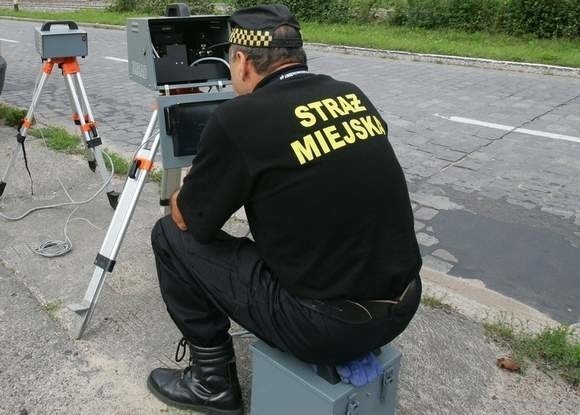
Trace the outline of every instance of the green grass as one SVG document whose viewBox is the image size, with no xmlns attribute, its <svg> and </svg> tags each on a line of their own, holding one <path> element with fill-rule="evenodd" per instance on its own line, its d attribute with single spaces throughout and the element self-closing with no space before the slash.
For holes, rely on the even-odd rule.
<svg viewBox="0 0 580 415">
<path fill-rule="evenodd" d="M 580 67 L 580 39 L 539 39 L 532 37 L 517 37 L 499 34 L 477 33 L 470 33 L 451 30 L 432 30 L 404 27 L 389 26 L 385 24 L 326 24 L 307 22 L 302 24 L 304 37 L 307 42 L 322 43 L 414 52 L 486 58 L 522 62 L 530 62 L 575 67 Z M 15 12 L 11 9 L 1 8 L 0 16 L 13 16 L 52 20 L 71 20 L 79 22 L 125 25 L 127 17 L 138 16 L 133 13 L 119 13 L 96 10 L 84 10 L 73 12 L 61 12 L 23 11 Z"/>
<path fill-rule="evenodd" d="M 442 310 L 446 312 L 452 312 L 456 309 L 451 305 L 444 302 L 443 299 L 432 295 L 424 294 L 421 299 L 421 303 L 426 306 L 431 308 L 436 309 Z"/>
<path fill-rule="evenodd" d="M 149 173 L 149 180 L 156 183 L 161 183 L 162 177 L 162 170 L 158 169 L 155 169 Z"/>
<path fill-rule="evenodd" d="M 30 135 L 39 138 L 44 138 L 48 147 L 55 151 L 65 152 L 71 154 L 83 154 L 85 151 L 79 136 L 70 133 L 63 128 L 50 126 L 31 130 Z M 128 160 L 118 153 L 105 149 L 104 151 L 110 158 L 114 167 L 115 174 L 122 175 L 126 175 L 129 169 L 130 163 Z M 111 164 L 108 157 L 104 156 L 105 163 L 108 170 L 111 171 Z"/>
<path fill-rule="evenodd" d="M 84 154 L 86 150 L 82 144 L 81 138 L 61 127 L 48 126 L 37 128 L 32 128 L 28 131 L 28 135 L 34 137 L 45 140 L 47 147 L 52 150 L 72 154 Z M 5 124 L 11 126 L 17 126 L 20 121 L 25 117 L 26 111 L 6 104 L 0 103 L 0 120 L 4 120 Z M 130 167 L 130 160 L 119 154 L 105 148 L 104 152 L 109 155 L 114 167 L 115 174 L 123 176 L 126 175 Z M 162 174 L 162 170 L 153 170 L 149 176 L 150 181 L 161 183 Z M 111 171 L 111 164 L 108 157 L 104 155 L 105 163 L 108 170 Z"/>
<path fill-rule="evenodd" d="M 78 154 L 83 152 L 83 150 L 80 137 L 70 133 L 65 128 L 49 126 L 47 127 L 37 128 L 30 130 L 29 135 L 39 138 L 44 138 L 46 141 L 47 147 L 53 150 L 73 154 Z"/>
<path fill-rule="evenodd" d="M 546 372 L 555 372 L 559 374 L 568 382 L 576 388 L 580 387 L 580 343 L 572 339 L 570 328 L 563 326 L 555 328 L 548 328 L 536 334 L 528 333 L 522 330 L 518 330 L 508 323 L 502 322 L 484 323 L 486 335 L 501 345 L 510 347 L 513 353 L 513 359 L 525 368 L 527 360 L 533 362 L 541 369 Z"/>
<path fill-rule="evenodd" d="M 44 11 L 28 10 L 21 10 L 16 13 L 13 9 L 5 8 L 0 8 L 0 15 L 5 16 L 49 20 L 71 20 L 78 23 L 82 22 L 87 23 L 98 23 L 116 25 L 125 25 L 127 17 L 132 17 L 139 16 L 139 14 L 133 13 L 124 13 L 112 12 L 104 10 L 90 10 L 48 12 Z"/>
<path fill-rule="evenodd" d="M 304 37 L 307 42 L 316 42 L 340 45 L 346 45 L 382 49 L 474 57 L 523 62 L 530 62 L 575 67 L 580 67 L 580 40 L 560 39 L 538 39 L 531 37 L 517 37 L 484 33 L 469 33 L 450 30 L 430 30 L 382 25 L 333 25 L 313 23 L 304 23 L 303 28 Z"/>
<path fill-rule="evenodd" d="M 115 174 L 122 175 L 126 175 L 130 167 L 130 162 L 124 157 L 118 153 L 112 151 L 108 149 L 103 150 L 110 158 L 112 162 L 114 169 Z M 111 164 L 108 157 L 104 156 L 106 166 L 109 171 L 111 170 Z"/>
<path fill-rule="evenodd" d="M 5 124 L 9 126 L 14 127 L 18 126 L 25 117 L 27 112 L 26 110 L 14 107 L 0 103 L 0 119 L 4 121 Z"/>
<path fill-rule="evenodd" d="M 62 305 L 62 301 L 60 300 L 50 302 L 46 303 L 41 306 L 44 311 L 48 314 L 51 319 L 56 320 L 56 316 L 59 310 L 61 309 Z"/>
</svg>

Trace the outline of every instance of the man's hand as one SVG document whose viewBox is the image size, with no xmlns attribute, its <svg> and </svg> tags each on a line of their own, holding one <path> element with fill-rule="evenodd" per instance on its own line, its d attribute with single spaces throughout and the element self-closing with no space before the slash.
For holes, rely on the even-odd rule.
<svg viewBox="0 0 580 415">
<path fill-rule="evenodd" d="M 187 231 L 187 226 L 179 209 L 177 205 L 177 197 L 179 193 L 179 189 L 171 196 L 170 201 L 171 216 L 174 222 L 178 228 L 182 231 Z"/>
</svg>

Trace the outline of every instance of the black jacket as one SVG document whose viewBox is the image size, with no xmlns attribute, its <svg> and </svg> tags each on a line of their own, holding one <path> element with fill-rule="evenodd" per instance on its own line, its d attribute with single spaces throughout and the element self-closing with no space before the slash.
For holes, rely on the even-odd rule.
<svg viewBox="0 0 580 415">
<path fill-rule="evenodd" d="M 387 137 L 387 125 L 367 97 L 353 84 L 335 80 L 328 76 L 309 74 L 304 67 L 294 67 L 277 72 L 263 80 L 251 94 L 235 98 L 223 104 L 213 113 L 201 137 L 198 154 L 180 192 L 178 204 L 190 231 L 200 241 L 209 243 L 233 212 L 244 205 L 258 250 L 274 275 L 291 294 L 306 298 L 388 299 L 397 296 L 421 268 L 421 259 L 414 231 L 413 216 L 404 175 Z"/>
</svg>

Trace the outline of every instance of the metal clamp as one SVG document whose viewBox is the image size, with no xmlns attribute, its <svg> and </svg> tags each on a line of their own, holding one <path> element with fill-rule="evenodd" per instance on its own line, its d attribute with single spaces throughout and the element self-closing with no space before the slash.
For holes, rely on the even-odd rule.
<svg viewBox="0 0 580 415">
<path fill-rule="evenodd" d="M 394 379 L 394 372 L 393 368 L 388 368 L 384 370 L 382 377 L 381 388 L 380 397 L 380 401 L 383 402 L 386 400 L 387 393 L 390 385 L 393 383 Z"/>
<path fill-rule="evenodd" d="M 116 263 L 117 262 L 113 259 L 108 258 L 99 253 L 96 258 L 94 262 L 94 264 L 107 272 L 111 273 L 113 270 Z"/>
<path fill-rule="evenodd" d="M 359 406 L 360 408 L 360 403 L 352 397 L 351 397 L 348 403 L 346 415 L 360 415 Z"/>
</svg>

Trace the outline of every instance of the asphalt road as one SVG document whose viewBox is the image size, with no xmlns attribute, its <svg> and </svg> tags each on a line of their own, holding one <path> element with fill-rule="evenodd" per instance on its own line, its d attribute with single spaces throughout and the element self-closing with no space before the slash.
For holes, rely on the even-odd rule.
<svg viewBox="0 0 580 415">
<path fill-rule="evenodd" d="M 580 322 L 580 126 L 580 79 L 414 62 L 406 62 L 312 51 L 309 55 L 311 70 L 356 83 L 369 95 L 389 124 L 391 140 L 405 171 L 415 208 L 416 226 L 426 265 L 459 277 L 480 279 L 489 287 L 541 310 L 564 323 Z M 106 146 L 131 154 L 141 140 L 152 106 L 155 94 L 127 79 L 125 32 L 113 30 L 87 29 L 89 33 L 89 57 L 82 62 L 83 79 Z M 8 62 L 6 85 L 1 100 L 14 105 L 28 107 L 41 62 L 34 48 L 33 29 L 38 23 L 0 21 L 0 40 L 3 54 Z M 48 84 L 39 106 L 40 118 L 55 123 L 68 123 L 68 100 L 59 74 Z M 31 163 L 40 162 L 30 155 Z"/>
</svg>

